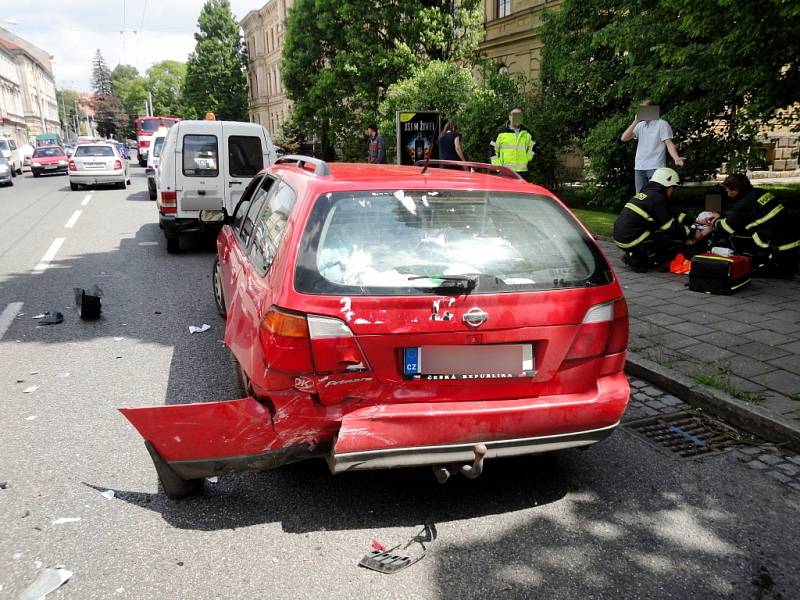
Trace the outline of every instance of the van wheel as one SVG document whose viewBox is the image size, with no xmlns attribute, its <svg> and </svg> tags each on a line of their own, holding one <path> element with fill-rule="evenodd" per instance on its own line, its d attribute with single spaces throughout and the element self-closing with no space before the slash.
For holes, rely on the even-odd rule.
<svg viewBox="0 0 800 600">
<path fill-rule="evenodd" d="M 224 294 L 222 284 L 222 273 L 218 258 L 214 260 L 212 280 L 215 304 L 220 315 L 224 318 L 226 317 L 226 311 L 224 299 Z"/>
<path fill-rule="evenodd" d="M 22 167 L 19 167 L 17 170 L 17 174 L 21 174 L 20 175 L 23 173 Z"/>
<path fill-rule="evenodd" d="M 180 241 L 179 237 L 175 236 L 176 237 L 166 237 L 166 244 L 167 252 L 171 254 L 179 253 L 180 249 Z"/>
<path fill-rule="evenodd" d="M 14 169 L 12 164 L 11 174 L 13 178 L 17 176 L 17 172 L 15 168 Z"/>
<path fill-rule="evenodd" d="M 79 185 L 76 183 L 70 182 L 70 188 L 72 191 L 76 191 L 79 189 Z"/>
<path fill-rule="evenodd" d="M 149 199 L 152 200 L 156 200 L 157 198 L 157 191 L 154 183 L 153 181 L 152 183 L 150 179 L 148 179 L 148 187 Z"/>
</svg>

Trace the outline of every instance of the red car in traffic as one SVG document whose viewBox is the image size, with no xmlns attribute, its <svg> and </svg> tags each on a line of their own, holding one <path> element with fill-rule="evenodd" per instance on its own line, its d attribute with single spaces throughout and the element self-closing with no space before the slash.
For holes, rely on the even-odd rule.
<svg viewBox="0 0 800 600">
<path fill-rule="evenodd" d="M 34 177 L 38 177 L 43 174 L 52 174 L 59 173 L 66 174 L 68 169 L 68 158 L 63 148 L 59 146 L 41 146 L 34 149 L 31 159 L 31 170 Z"/>
<path fill-rule="evenodd" d="M 460 162 L 457 169 L 351 164 L 328 164 L 308 157 L 284 157 L 253 180 L 220 233 L 213 278 L 215 299 L 226 320 L 225 341 L 235 357 L 248 397 L 223 402 L 120 409 L 144 438 L 166 493 L 175 498 L 199 489 L 203 477 L 222 473 L 265 469 L 312 457 L 325 457 L 332 472 L 432 464 L 444 480 L 458 464 L 476 476 L 484 460 L 589 445 L 605 439 L 617 427 L 628 403 L 629 387 L 624 371 L 628 333 L 627 307 L 614 272 L 591 236 L 551 191 L 527 183 L 506 168 Z"/>
</svg>

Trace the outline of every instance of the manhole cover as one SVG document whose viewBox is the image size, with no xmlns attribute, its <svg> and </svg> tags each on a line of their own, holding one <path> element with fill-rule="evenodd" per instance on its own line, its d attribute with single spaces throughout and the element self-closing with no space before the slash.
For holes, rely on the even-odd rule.
<svg viewBox="0 0 800 600">
<path fill-rule="evenodd" d="M 722 423 L 691 412 L 680 412 L 631 421 L 625 427 L 646 440 L 683 458 L 694 458 L 719 453 L 737 444 L 739 435 L 737 431 Z"/>
</svg>

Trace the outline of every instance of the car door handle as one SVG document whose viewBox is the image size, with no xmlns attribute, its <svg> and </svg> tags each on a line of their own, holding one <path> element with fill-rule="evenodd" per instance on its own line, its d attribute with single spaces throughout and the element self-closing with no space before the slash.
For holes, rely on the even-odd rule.
<svg viewBox="0 0 800 600">
<path fill-rule="evenodd" d="M 230 181 L 228 185 L 230 187 L 234 185 L 239 185 L 243 184 L 239 181 Z"/>
<path fill-rule="evenodd" d="M 206 191 L 204 190 L 198 190 L 198 195 L 202 196 L 206 195 Z"/>
</svg>

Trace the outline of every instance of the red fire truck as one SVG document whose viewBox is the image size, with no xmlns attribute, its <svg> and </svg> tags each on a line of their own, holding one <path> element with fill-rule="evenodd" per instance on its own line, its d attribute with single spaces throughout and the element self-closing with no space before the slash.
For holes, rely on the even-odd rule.
<svg viewBox="0 0 800 600">
<path fill-rule="evenodd" d="M 136 134 L 138 146 L 138 161 L 140 166 L 146 166 L 149 148 L 153 134 L 161 127 L 170 128 L 181 119 L 174 117 L 146 116 L 135 119 Z"/>
</svg>

